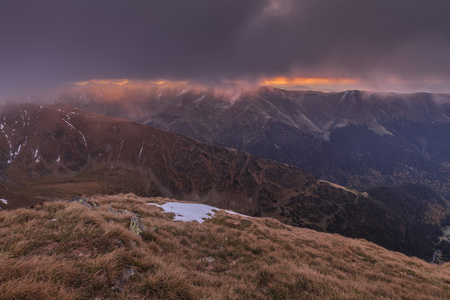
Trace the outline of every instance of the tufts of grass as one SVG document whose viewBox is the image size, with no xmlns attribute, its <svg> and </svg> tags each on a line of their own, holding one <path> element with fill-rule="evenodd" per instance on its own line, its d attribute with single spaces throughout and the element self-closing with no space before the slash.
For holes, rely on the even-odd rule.
<svg viewBox="0 0 450 300">
<path fill-rule="evenodd" d="M 161 299 L 178 299 L 182 300 L 197 299 L 195 291 L 188 278 L 188 276 L 183 269 L 175 265 L 168 269 L 164 268 L 157 269 L 156 272 L 144 278 L 140 288 L 141 293 L 146 297 Z"/>
<path fill-rule="evenodd" d="M 163 213 L 158 207 L 145 205 L 149 201 L 160 203 L 168 200 L 163 198 L 147 199 L 128 194 L 112 196 L 96 196 L 88 200 L 100 206 L 93 208 L 65 201 L 49 202 L 34 208 L 0 212 L 0 299 L 232 299 L 417 299 L 450 299 L 450 263 L 439 266 L 384 249 L 369 242 L 287 226 L 275 220 L 266 218 L 247 218 L 222 212 L 201 224 L 194 222 L 176 222 L 171 219 L 174 215 Z M 138 217 L 146 228 L 139 236 L 128 229 L 132 216 Z"/>
</svg>

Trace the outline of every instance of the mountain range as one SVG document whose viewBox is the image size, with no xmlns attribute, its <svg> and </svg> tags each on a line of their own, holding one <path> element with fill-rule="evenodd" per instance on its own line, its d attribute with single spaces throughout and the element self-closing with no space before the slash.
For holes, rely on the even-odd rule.
<svg viewBox="0 0 450 300">
<path fill-rule="evenodd" d="M 247 215 L 274 217 L 288 224 L 341 234 L 351 237 L 365 238 L 388 248 L 423 257 L 430 257 L 433 250 L 432 241 L 437 239 L 436 233 L 427 228 L 424 234 L 417 234 L 407 228 L 408 220 L 416 215 L 403 216 L 394 211 L 389 203 L 383 203 L 367 194 L 346 188 L 317 178 L 298 168 L 270 160 L 262 159 L 242 151 L 200 142 L 188 137 L 122 119 L 89 113 L 63 104 L 48 106 L 27 103 L 4 106 L 0 113 L 0 166 L 2 177 L 0 196 L 9 200 L 8 204 L 0 203 L 3 208 L 26 206 L 48 199 L 103 193 L 133 192 L 142 196 L 161 196 L 210 204 L 218 207 L 231 209 Z M 446 199 L 438 197 L 423 204 L 423 211 L 435 218 L 425 221 L 433 230 L 444 221 L 450 206 Z"/>
<path fill-rule="evenodd" d="M 362 189 L 376 185 L 390 185 L 411 182 L 430 186 L 446 198 L 450 196 L 450 108 L 450 95 L 422 93 L 406 94 L 365 92 L 356 90 L 337 93 L 329 93 L 309 91 L 289 91 L 266 87 L 249 90 L 241 90 L 236 87 L 218 91 L 194 86 L 165 84 L 143 87 L 109 86 L 92 84 L 60 93 L 53 97 L 52 102 L 65 103 L 91 112 L 123 118 L 189 136 L 199 140 L 245 151 L 263 158 L 275 160 L 301 168 L 322 179 L 353 188 Z"/>
</svg>

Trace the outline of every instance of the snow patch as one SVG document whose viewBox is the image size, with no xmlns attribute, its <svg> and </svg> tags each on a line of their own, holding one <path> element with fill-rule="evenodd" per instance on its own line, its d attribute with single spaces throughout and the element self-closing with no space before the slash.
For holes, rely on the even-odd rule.
<svg viewBox="0 0 450 300">
<path fill-rule="evenodd" d="M 234 93 L 231 98 L 231 102 L 232 100 L 233 102 L 239 99 L 242 93 L 243 92 L 239 91 L 235 93 Z"/>
<path fill-rule="evenodd" d="M 3 202 L 4 204 L 8 204 L 8 201 L 6 199 L 0 198 L 0 202 Z"/>
<path fill-rule="evenodd" d="M 161 208 L 166 212 L 171 212 L 175 214 L 174 220 L 179 221 L 187 222 L 194 221 L 201 223 L 206 219 L 212 218 L 215 214 L 215 210 L 216 211 L 222 210 L 221 209 L 207 205 L 202 204 L 188 203 L 168 202 L 166 204 L 160 205 L 153 203 L 148 203 L 148 205 L 153 205 L 157 206 Z M 244 215 L 233 212 L 232 211 L 224 210 L 226 212 L 232 214 L 239 215 L 245 217 L 249 217 Z"/>
<path fill-rule="evenodd" d="M 188 91 L 189 91 L 189 88 L 188 87 L 184 87 L 181 91 L 181 93 L 180 91 L 177 95 L 177 97 L 180 96 L 184 94 Z"/>
<path fill-rule="evenodd" d="M 216 106 L 220 109 L 222 109 L 224 110 L 232 106 L 235 102 L 233 101 L 224 101 Z"/>
<path fill-rule="evenodd" d="M 14 155 L 12 144 L 10 140 L 9 139 L 8 135 L 4 132 L 3 128 L 5 127 L 3 126 L 0 128 L 3 134 L 6 138 L 8 142 L 10 150 L 10 155 L 8 161 L 7 159 L 7 163 L 11 163 L 13 159 L 13 153 Z"/>
<path fill-rule="evenodd" d="M 141 155 L 143 150 L 144 144 L 143 142 L 139 153 L 139 155 L 138 157 L 139 159 Z"/>
<path fill-rule="evenodd" d="M 195 100 L 194 101 L 195 104 L 197 105 L 203 100 L 206 95 L 207 94 L 203 94 L 202 96 Z"/>
<path fill-rule="evenodd" d="M 119 153 L 117 159 L 116 163 L 117 162 L 118 163 L 120 158 L 123 146 L 124 140 L 122 140 L 120 144 L 120 148 Z"/>
<path fill-rule="evenodd" d="M 14 154 L 14 156 L 17 156 L 20 152 L 22 145 L 23 144 L 20 144 L 17 150 Z"/>
<path fill-rule="evenodd" d="M 393 136 L 393 134 L 384 127 L 382 126 L 376 126 L 367 128 L 376 134 L 380 136 L 386 135 L 390 135 Z"/>
<path fill-rule="evenodd" d="M 71 123 L 66 120 L 67 119 L 62 118 L 63 121 L 73 129 L 79 132 L 79 133 L 82 137 L 84 141 L 84 143 L 88 151 L 88 158 L 90 158 L 89 150 L 86 139 L 83 133 L 72 125 Z"/>
</svg>

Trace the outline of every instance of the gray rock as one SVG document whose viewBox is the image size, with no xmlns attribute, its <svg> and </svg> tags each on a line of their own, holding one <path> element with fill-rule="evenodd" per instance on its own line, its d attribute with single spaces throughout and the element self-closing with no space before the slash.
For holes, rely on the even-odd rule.
<svg viewBox="0 0 450 300">
<path fill-rule="evenodd" d="M 130 278 L 131 277 L 136 274 L 136 271 L 130 266 L 129 266 L 124 269 L 123 269 L 122 273 L 121 278 L 115 281 L 114 285 L 112 286 L 112 290 L 118 292 L 119 292 L 123 291 L 123 287 L 122 289 L 123 284 L 129 280 Z"/>
<path fill-rule="evenodd" d="M 130 222 L 130 224 L 129 229 L 135 233 L 139 235 L 143 234 L 142 233 L 146 228 L 142 223 L 138 217 L 136 216 L 132 216 Z"/>
<path fill-rule="evenodd" d="M 110 205 L 109 207 L 109 211 L 112 213 L 113 213 L 117 218 L 118 214 Z"/>
<path fill-rule="evenodd" d="M 139 217 L 139 215 L 130 211 L 126 209 L 122 212 L 122 214 L 129 215 L 137 217 Z"/>
<path fill-rule="evenodd" d="M 80 197 L 75 197 L 69 200 L 69 202 L 72 202 L 79 203 L 88 207 L 93 208 L 94 206 L 90 204 L 86 198 Z"/>
<path fill-rule="evenodd" d="M 209 264 L 215 261 L 215 259 L 213 257 L 209 256 L 207 257 L 203 257 L 202 260 L 203 263 Z"/>
</svg>

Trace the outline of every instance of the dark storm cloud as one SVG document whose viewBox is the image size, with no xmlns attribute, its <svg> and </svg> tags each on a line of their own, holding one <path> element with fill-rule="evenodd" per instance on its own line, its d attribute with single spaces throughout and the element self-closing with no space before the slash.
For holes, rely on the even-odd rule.
<svg viewBox="0 0 450 300">
<path fill-rule="evenodd" d="M 212 81 L 245 79 L 249 80 L 280 75 L 351 77 L 383 85 L 388 77 L 390 82 L 416 85 L 422 82 L 424 87 L 445 84 L 450 78 L 450 1 L 398 0 L 291 0 L 196 0 L 148 1 L 118 0 L 96 1 L 73 0 L 35 1 L 5 0 L 0 2 L 0 90 L 15 90 L 30 86 L 44 86 L 66 82 L 99 78 L 166 79 Z"/>
</svg>

